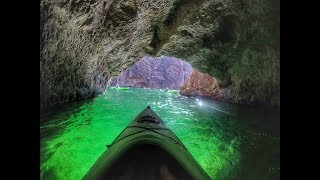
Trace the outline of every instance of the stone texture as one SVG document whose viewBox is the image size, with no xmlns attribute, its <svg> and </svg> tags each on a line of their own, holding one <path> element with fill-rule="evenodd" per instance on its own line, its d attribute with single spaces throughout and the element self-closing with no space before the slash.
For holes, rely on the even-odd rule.
<svg viewBox="0 0 320 180">
<path fill-rule="evenodd" d="M 234 1 L 231 0 L 227 1 L 201 1 L 187 5 L 185 2 L 181 7 L 188 6 L 188 11 L 185 7 L 182 11 L 177 10 L 177 18 L 175 28 L 159 49 L 158 55 L 165 55 L 177 57 L 185 60 L 191 63 L 194 68 L 211 76 L 216 77 L 221 87 L 225 88 L 225 100 L 230 102 L 251 104 L 260 103 L 273 104 L 271 105 L 280 106 L 280 32 L 280 18 L 279 1 L 251 0 L 244 0 Z"/>
<path fill-rule="evenodd" d="M 103 0 L 99 1 L 95 0 L 42 0 L 40 6 L 40 107 L 45 108 L 52 105 L 67 102 L 72 100 L 90 97 L 103 91 L 107 84 L 108 79 L 112 76 L 116 76 L 129 67 L 140 58 L 152 51 L 152 44 L 156 43 L 154 36 L 155 25 L 165 21 L 169 14 L 174 2 L 170 0 Z"/>
<path fill-rule="evenodd" d="M 180 94 L 188 96 L 202 96 L 209 97 L 215 99 L 221 99 L 222 94 L 222 90 L 219 86 L 218 82 L 215 78 L 208 75 L 209 74 L 202 73 L 197 70 L 193 70 L 190 77 L 186 83 L 180 88 Z"/>
<path fill-rule="evenodd" d="M 42 0 L 40 6 L 40 106 L 44 107 L 77 99 L 91 97 L 105 89 L 108 80 L 113 76 L 118 75 L 144 56 L 159 56 L 163 55 L 183 59 L 190 63 L 195 69 L 214 77 L 218 80 L 220 86 L 226 89 L 227 101 L 242 103 L 265 103 L 279 106 L 280 102 L 280 32 L 280 6 L 278 0 L 99 0 Z"/>
<path fill-rule="evenodd" d="M 190 64 L 182 60 L 172 57 L 161 56 L 157 58 L 149 57 L 144 57 L 137 62 L 135 64 L 125 71 L 119 76 L 112 78 L 110 85 L 115 86 L 143 87 L 149 88 L 164 89 L 172 89 L 176 90 L 180 89 L 180 87 L 186 83 L 190 76 L 192 71 L 192 68 Z"/>
</svg>

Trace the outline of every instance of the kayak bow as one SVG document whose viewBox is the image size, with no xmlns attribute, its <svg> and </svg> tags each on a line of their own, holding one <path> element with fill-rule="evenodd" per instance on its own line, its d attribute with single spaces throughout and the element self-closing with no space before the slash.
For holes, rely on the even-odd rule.
<svg viewBox="0 0 320 180">
<path fill-rule="evenodd" d="M 171 130 L 167 128 L 163 120 L 148 106 L 132 121 L 129 124 L 108 147 L 108 148 L 99 158 L 86 174 L 83 179 L 171 179 L 192 179 L 201 180 L 210 178 L 207 174 L 191 155 L 183 144 Z"/>
</svg>

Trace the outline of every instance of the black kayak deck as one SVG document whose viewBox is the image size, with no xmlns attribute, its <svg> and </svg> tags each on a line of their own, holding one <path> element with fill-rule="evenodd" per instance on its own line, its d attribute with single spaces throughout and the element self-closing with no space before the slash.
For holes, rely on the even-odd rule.
<svg viewBox="0 0 320 180">
<path fill-rule="evenodd" d="M 170 179 L 174 180 L 183 179 L 211 179 L 188 151 L 187 149 L 175 134 L 171 130 L 167 128 L 163 120 L 148 106 L 130 122 L 128 126 L 123 130 L 103 154 L 99 158 L 86 174 L 83 179 L 123 179 L 132 180 L 137 179 L 141 180 L 148 179 Z"/>
</svg>

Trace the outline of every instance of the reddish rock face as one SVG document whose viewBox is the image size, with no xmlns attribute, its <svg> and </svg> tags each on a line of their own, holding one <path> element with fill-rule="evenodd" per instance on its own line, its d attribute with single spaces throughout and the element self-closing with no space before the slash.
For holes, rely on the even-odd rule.
<svg viewBox="0 0 320 180">
<path fill-rule="evenodd" d="M 222 90 L 222 89 L 219 88 L 218 82 L 216 78 L 212 77 L 207 74 L 202 73 L 197 70 L 193 70 L 191 75 L 189 79 L 186 84 L 183 85 L 180 89 L 180 93 L 181 95 L 190 96 L 203 96 L 210 97 L 215 99 L 220 98 Z"/>
</svg>

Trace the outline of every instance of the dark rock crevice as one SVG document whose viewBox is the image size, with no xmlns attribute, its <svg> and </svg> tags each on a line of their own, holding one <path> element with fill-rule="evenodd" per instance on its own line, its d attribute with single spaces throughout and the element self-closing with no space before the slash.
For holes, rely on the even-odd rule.
<svg viewBox="0 0 320 180">
<path fill-rule="evenodd" d="M 160 36 L 159 38 L 160 28 L 157 26 L 156 26 L 151 29 L 154 29 L 152 41 L 151 40 L 150 46 L 154 49 L 156 49 L 158 47 L 160 40 Z"/>
<path fill-rule="evenodd" d="M 225 43 L 229 43 L 235 41 L 236 39 L 235 35 L 236 23 L 237 22 L 239 21 L 236 16 L 232 15 L 228 15 L 228 16 L 223 17 L 222 21 L 220 23 L 220 27 L 215 36 L 213 41 L 216 42 L 224 44 Z"/>
<path fill-rule="evenodd" d="M 175 1 L 174 1 L 172 6 L 169 12 L 164 21 L 156 26 L 157 28 L 158 26 L 157 33 L 157 43 L 153 44 L 153 51 L 150 53 L 153 55 L 158 55 L 164 45 L 169 41 L 171 36 L 177 33 L 179 25 L 181 24 L 186 17 L 187 13 L 189 9 L 198 7 L 200 4 L 206 2 L 203 0 L 197 0 L 199 1 L 193 0 L 177 0 Z M 192 33 L 188 33 L 189 35 L 190 37 L 190 34 L 192 38 Z"/>
</svg>

